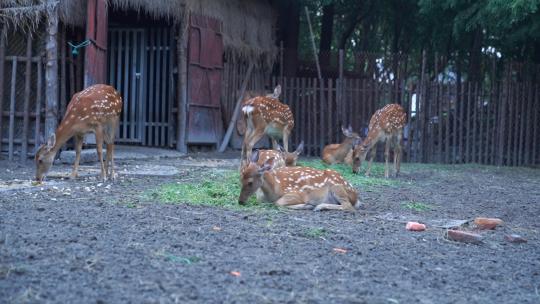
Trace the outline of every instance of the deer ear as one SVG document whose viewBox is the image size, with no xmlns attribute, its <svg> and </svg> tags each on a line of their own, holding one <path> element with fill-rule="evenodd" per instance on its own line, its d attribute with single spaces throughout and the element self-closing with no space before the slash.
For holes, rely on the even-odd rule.
<svg viewBox="0 0 540 304">
<path fill-rule="evenodd" d="M 278 99 L 281 94 L 281 85 L 278 84 L 275 88 L 273 94 L 273 98 Z"/>
<path fill-rule="evenodd" d="M 56 136 L 54 132 L 48 139 L 47 142 L 47 149 L 51 149 L 55 146 L 56 142 Z"/>
<path fill-rule="evenodd" d="M 273 169 L 274 165 L 275 158 L 274 157 L 270 157 L 272 158 L 267 159 L 264 164 L 260 167 L 259 172 L 260 173 L 262 173 L 266 171 L 269 171 Z"/>
<path fill-rule="evenodd" d="M 256 150 L 252 152 L 251 158 L 251 162 L 256 163 L 258 162 L 259 158 L 259 150 Z"/>
<path fill-rule="evenodd" d="M 297 155 L 301 154 L 304 148 L 304 143 L 305 142 L 301 141 L 296 150 L 294 153 Z"/>
<path fill-rule="evenodd" d="M 353 149 L 355 149 L 357 145 L 360 145 L 363 141 L 364 140 L 360 137 L 359 137 L 355 139 L 354 138 L 353 145 Z"/>
</svg>

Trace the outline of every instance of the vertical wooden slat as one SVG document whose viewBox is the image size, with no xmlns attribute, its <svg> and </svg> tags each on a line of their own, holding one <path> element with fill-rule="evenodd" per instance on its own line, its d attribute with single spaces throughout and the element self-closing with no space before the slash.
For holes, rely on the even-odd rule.
<svg viewBox="0 0 540 304">
<path fill-rule="evenodd" d="M 299 109 L 306 106 L 306 95 L 309 89 L 310 88 L 306 88 L 306 78 L 301 78 L 301 96 L 298 100 L 299 104 L 301 105 L 296 107 L 296 111 L 299 111 Z M 295 137 L 295 142 L 298 142 L 304 140 L 305 144 L 308 144 L 307 139 L 300 136 L 299 132 L 296 132 Z M 301 120 L 298 121 L 299 127 L 303 124 Z M 301 116 L 296 116 L 299 117 Z"/>
<path fill-rule="evenodd" d="M 174 31 L 171 31 L 169 37 L 168 42 L 169 48 L 168 57 L 168 67 L 169 67 L 167 75 L 168 87 L 168 95 L 167 99 L 168 105 L 167 109 L 168 115 L 167 126 L 168 134 L 167 143 L 166 143 L 169 148 L 172 148 L 174 136 L 173 121 L 173 106 L 174 96 L 173 92 L 175 92 L 174 83 L 173 62 L 173 55 L 175 52 L 174 37 L 176 36 Z M 223 78 L 225 80 L 222 84 L 222 89 L 227 83 L 225 77 L 226 74 L 225 69 L 225 65 L 224 63 Z"/>
<path fill-rule="evenodd" d="M 444 162 L 448 164 L 449 162 L 450 164 L 450 140 L 451 142 L 450 133 L 450 124 L 451 104 L 450 102 L 451 98 L 451 94 L 450 85 L 447 85 L 446 88 L 445 103 L 446 107 L 445 124 L 445 157 Z"/>
<path fill-rule="evenodd" d="M 35 124 L 34 145 L 35 147 L 34 152 L 37 152 L 37 147 L 41 144 L 40 142 L 41 130 L 40 132 L 41 126 L 41 114 L 42 92 L 42 64 L 41 60 L 38 60 L 37 67 L 37 74 L 36 97 L 36 110 Z"/>
<path fill-rule="evenodd" d="M 456 126 L 459 125 L 459 130 L 458 152 L 459 158 L 458 158 L 460 163 L 465 161 L 465 157 L 464 140 L 464 129 L 465 125 L 464 114 L 466 106 L 465 89 L 466 83 L 464 83 L 459 86 L 460 88 L 460 95 L 459 102 L 460 100 L 459 111 L 460 118 L 459 120 L 459 124 L 456 124 Z"/>
<path fill-rule="evenodd" d="M 154 101 L 153 99 L 154 109 L 154 145 L 159 147 L 160 133 L 161 129 L 160 122 L 160 104 L 162 97 L 160 87 L 160 82 L 159 78 L 161 74 L 162 66 L 162 61 L 163 57 L 161 52 L 162 46 L 162 29 L 156 29 L 155 32 L 156 37 L 154 51 L 156 57 L 155 58 L 156 71 L 154 76 L 156 79 L 155 87 L 151 87 L 156 93 Z"/>
<path fill-rule="evenodd" d="M 61 42 L 60 47 L 61 58 L 60 59 L 60 109 L 59 113 L 60 117 L 63 117 L 66 110 L 67 98 L 66 83 L 67 85 L 66 74 L 66 31 L 64 26 L 62 29 L 60 35 Z"/>
<path fill-rule="evenodd" d="M 520 101 L 521 107 L 519 113 L 519 119 L 520 123 L 519 130 L 519 153 L 518 163 L 521 167 L 524 162 L 524 154 L 523 147 L 525 144 L 525 122 L 527 122 L 527 109 L 525 108 L 526 104 L 528 91 L 525 83 L 521 83 L 521 90 L 519 91 L 521 96 Z"/>
<path fill-rule="evenodd" d="M 129 52 L 131 56 L 131 65 L 129 69 L 129 73 L 126 78 L 129 77 L 131 85 L 130 86 L 130 96 L 131 96 L 129 117 L 130 125 L 130 134 L 129 138 L 133 140 L 133 139 L 140 138 L 136 132 L 137 128 L 138 120 L 136 117 L 137 109 L 139 105 L 136 96 L 136 89 L 137 77 L 136 73 L 138 72 L 136 67 L 138 55 L 138 33 L 139 32 L 135 31 L 128 32 L 129 37 L 127 45 Z"/>
<path fill-rule="evenodd" d="M 327 132 L 328 140 L 329 144 L 334 142 L 333 135 L 333 130 L 334 128 L 332 119 L 333 115 L 336 111 L 335 107 L 333 106 L 332 93 L 332 79 L 328 79 L 327 83 L 328 84 L 324 85 L 324 80 L 321 80 L 321 90 L 322 100 L 326 99 L 328 106 L 328 114 L 327 112 L 328 121 L 327 128 L 328 126 Z M 327 98 L 324 98 L 324 88 L 322 87 L 326 87 L 327 91 Z"/>
<path fill-rule="evenodd" d="M 149 55 L 150 61 L 148 67 L 149 68 L 148 75 L 148 88 L 147 92 L 148 96 L 147 101 L 148 109 L 147 114 L 148 118 L 147 122 L 148 122 L 147 142 L 146 144 L 150 145 L 154 145 L 154 140 L 155 104 L 154 102 L 155 100 L 154 77 L 155 73 L 155 62 L 156 58 L 155 53 L 155 32 L 153 29 L 149 29 Z"/>
<path fill-rule="evenodd" d="M 127 138 L 127 106 L 128 100 L 123 89 L 123 79 L 122 64 L 123 56 L 122 58 L 123 52 L 123 30 L 116 30 L 117 40 L 117 55 L 116 64 L 114 68 L 116 72 L 116 90 L 122 93 L 123 97 L 123 103 L 121 127 L 122 138 Z"/>
<path fill-rule="evenodd" d="M 481 86 L 478 91 L 479 93 L 478 99 L 479 103 L 479 115 L 479 135 L 478 156 L 478 160 L 476 160 L 480 163 L 485 164 L 484 154 L 484 150 L 489 142 L 487 141 L 484 142 L 485 137 L 484 126 L 484 116 L 485 104 L 484 106 L 485 101 L 483 91 L 483 86 Z"/>
<path fill-rule="evenodd" d="M 158 101 L 161 105 L 161 121 L 160 119 L 161 127 L 161 137 L 160 146 L 165 147 L 166 143 L 165 138 L 166 140 L 167 120 L 166 121 L 167 114 L 167 100 L 166 87 L 168 82 L 167 79 L 167 71 L 170 64 L 167 59 L 170 57 L 168 56 L 169 50 L 169 31 L 165 28 L 162 29 L 163 34 L 162 47 L 162 63 L 161 86 L 161 99 Z"/>
<path fill-rule="evenodd" d="M 467 82 L 467 91 L 465 101 L 466 99 L 466 119 L 465 140 L 465 156 L 464 161 L 468 164 L 471 160 L 471 106 L 471 88 L 472 84 L 471 82 Z"/>
<path fill-rule="evenodd" d="M 17 63 L 17 59 L 14 55 L 12 62 L 12 67 L 10 99 L 9 121 L 8 138 L 8 158 L 11 162 L 13 160 L 14 146 L 14 139 L 15 117 L 15 97 L 16 85 Z"/>
<path fill-rule="evenodd" d="M 138 71 L 140 76 L 137 79 L 138 93 L 137 104 L 138 102 L 137 124 L 139 133 L 140 141 L 144 146 L 146 143 L 146 95 L 147 90 L 146 83 L 146 59 L 148 53 L 146 47 L 146 30 L 143 29 L 139 32 L 140 36 L 138 48 L 138 56 L 139 60 Z M 178 75 L 179 79 L 179 91 L 178 98 L 181 99 L 184 93 L 183 87 L 180 85 L 184 82 L 179 78 L 183 77 L 183 72 L 185 72 L 185 68 L 183 65 L 185 62 L 185 56 L 179 60 L 178 67 L 179 71 Z M 186 111 L 181 110 L 179 105 L 178 114 L 178 133 L 185 125 L 185 118 L 183 115 Z M 185 136 L 177 134 L 177 138 L 181 139 L 177 141 L 177 149 L 182 152 L 185 152 Z M 178 42 L 180 46 L 182 42 Z M 182 104 L 182 101 L 177 104 Z M 184 118 L 183 121 L 179 119 Z M 184 53 L 179 51 L 180 54 Z"/>
<path fill-rule="evenodd" d="M 478 96 L 478 84 L 476 81 L 474 84 L 474 91 L 472 96 L 470 100 L 471 110 L 470 109 L 472 120 L 473 118 L 472 137 L 471 148 L 472 158 L 472 162 L 477 162 L 477 144 L 478 146 L 477 135 L 478 132 L 477 127 L 477 110 L 478 104 L 477 106 Z"/>
<path fill-rule="evenodd" d="M 518 166 L 518 160 L 519 130 L 519 114 L 520 116 L 519 109 L 519 83 L 515 83 L 513 87 L 513 107 L 514 119 L 512 128 L 513 128 L 512 148 L 513 148 L 512 162 L 513 166 Z"/>
<path fill-rule="evenodd" d="M 21 152 L 20 158 L 21 162 L 25 163 L 28 156 L 28 147 L 29 111 L 30 98 L 31 80 L 32 56 L 32 39 L 30 35 L 27 38 L 26 60 L 25 73 L 25 86 L 24 93 L 23 116 L 23 123 Z"/>
<path fill-rule="evenodd" d="M 498 154 L 498 165 L 500 166 L 504 164 L 504 148 L 506 132 L 505 133 L 506 125 L 506 115 L 507 117 L 506 105 L 508 102 L 508 93 L 509 81 L 506 79 L 502 84 L 502 94 L 499 99 L 499 112 L 498 110 L 499 115 L 500 123 L 499 121 L 498 144 L 499 144 L 497 152 Z"/>
<path fill-rule="evenodd" d="M 532 138 L 532 163 L 534 164 L 538 164 L 537 145 L 538 133 L 539 117 L 540 104 L 539 106 L 540 100 L 539 96 L 540 94 L 540 87 L 537 83 L 537 85 L 535 85 L 535 97 L 533 110 L 534 116 L 533 123 L 534 123 L 533 127 Z"/>
<path fill-rule="evenodd" d="M 444 122 L 443 115 L 443 107 L 444 99 L 441 82 L 437 81 L 437 96 L 436 101 L 437 99 L 438 115 L 438 143 L 437 147 L 438 153 L 438 157 L 437 159 L 439 163 L 443 163 L 443 131 Z"/>
<path fill-rule="evenodd" d="M 6 34 L 5 25 L 0 32 L 0 74 L 2 78 L 0 80 L 0 153 L 2 152 L 3 132 L 3 111 L 4 91 L 4 87 L 5 67 L 5 42 Z"/>
<path fill-rule="evenodd" d="M 506 80 L 509 82 L 508 86 L 509 86 L 507 94 L 508 117 L 508 128 L 507 126 L 508 132 L 504 135 L 508 137 L 507 138 L 506 151 L 507 151 L 506 158 L 506 164 L 508 165 L 512 165 L 512 154 L 513 148 L 512 150 L 513 128 L 513 114 L 514 116 L 513 109 L 513 103 L 514 105 L 513 94 L 514 88 L 513 83 L 510 82 L 512 81 Z"/>
</svg>

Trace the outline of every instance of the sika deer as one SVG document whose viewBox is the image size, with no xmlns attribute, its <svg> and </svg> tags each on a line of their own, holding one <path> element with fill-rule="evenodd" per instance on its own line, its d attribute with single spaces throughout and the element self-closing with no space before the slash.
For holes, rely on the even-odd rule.
<svg viewBox="0 0 540 304">
<path fill-rule="evenodd" d="M 113 159 L 115 132 L 119 122 L 119 118 L 122 108 L 122 98 L 118 92 L 112 87 L 104 84 L 97 84 L 87 88 L 84 90 L 75 94 L 70 101 L 63 119 L 57 129 L 55 133 L 51 135 L 46 144 L 39 147 L 35 155 L 36 167 L 36 180 L 41 182 L 53 163 L 55 156 L 62 145 L 74 136 L 75 143 L 76 155 L 71 178 L 76 178 L 78 174 L 79 159 L 85 133 L 95 132 L 97 154 L 101 165 L 101 177 L 104 181 L 107 175 L 114 180 L 114 163 Z M 107 152 L 105 165 L 102 156 L 102 146 L 104 141 L 107 145 Z M 110 173 L 109 170 L 109 161 L 110 163 Z"/>
<path fill-rule="evenodd" d="M 375 112 L 370 121 L 368 134 L 365 140 L 354 148 L 353 153 L 353 160 L 352 171 L 357 174 L 361 165 L 365 159 L 368 152 L 371 151 L 368 167 L 366 171 L 366 177 L 370 174 L 371 165 L 376 153 L 376 149 L 375 145 L 380 141 L 386 141 L 385 152 L 385 177 L 388 178 L 389 174 L 388 160 L 390 151 L 390 145 L 394 143 L 394 166 L 395 176 L 399 175 L 401 158 L 401 141 L 403 133 L 403 129 L 406 123 L 406 113 L 400 105 L 396 104 L 389 104 Z"/>
<path fill-rule="evenodd" d="M 287 166 L 287 167 L 296 166 L 296 163 L 299 156 L 302 153 L 304 145 L 302 141 L 294 152 L 287 152 L 278 144 L 278 150 L 259 150 L 259 156 L 257 164 L 262 165 L 270 158 L 274 158 L 274 164 L 273 168 L 275 169 Z"/>
<path fill-rule="evenodd" d="M 322 158 L 325 163 L 330 165 L 338 163 L 342 163 L 346 162 L 346 158 L 352 151 L 353 147 L 361 141 L 360 137 L 357 133 L 353 132 L 350 125 L 347 129 L 342 126 L 341 128 L 343 133 L 345 137 L 344 141 L 340 144 L 330 144 L 324 147 L 322 154 Z"/>
<path fill-rule="evenodd" d="M 288 149 L 288 139 L 291 132 L 294 127 L 294 118 L 289 106 L 282 103 L 273 96 L 279 96 L 282 88 L 278 85 L 275 89 L 272 97 L 266 96 L 261 96 L 253 98 L 245 102 L 242 108 L 243 115 L 247 125 L 242 147 L 241 160 L 243 162 L 249 160 L 251 156 L 253 146 L 266 134 L 272 139 L 273 149 L 278 149 L 277 139 L 282 139 L 284 148 L 287 153 Z"/>
<path fill-rule="evenodd" d="M 254 151 L 248 165 L 242 168 L 241 177 L 242 188 L 239 198 L 239 203 L 244 205 L 248 198 L 260 189 L 262 193 L 262 200 L 275 203 L 277 205 L 293 209 L 336 210 L 354 211 L 359 204 L 357 191 L 338 173 L 332 170 L 320 170 L 304 167 L 285 167 L 273 169 L 275 159 L 271 158 L 261 165 L 257 164 L 259 151 Z"/>
</svg>

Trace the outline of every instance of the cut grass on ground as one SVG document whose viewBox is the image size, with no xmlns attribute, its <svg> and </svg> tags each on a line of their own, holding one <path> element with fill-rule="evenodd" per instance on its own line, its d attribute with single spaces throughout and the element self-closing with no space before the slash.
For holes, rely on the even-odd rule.
<svg viewBox="0 0 540 304">
<path fill-rule="evenodd" d="M 428 211 L 433 209 L 433 207 L 427 204 L 421 202 L 411 201 L 410 202 L 402 203 L 402 206 L 407 209 L 415 211 L 420 212 Z"/>
</svg>

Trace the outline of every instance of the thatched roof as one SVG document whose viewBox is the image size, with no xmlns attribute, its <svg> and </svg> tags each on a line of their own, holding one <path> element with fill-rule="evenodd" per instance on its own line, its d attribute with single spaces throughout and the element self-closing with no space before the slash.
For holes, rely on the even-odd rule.
<svg viewBox="0 0 540 304">
<path fill-rule="evenodd" d="M 262 59 L 269 65 L 273 63 L 277 50 L 275 43 L 274 27 L 276 18 L 275 14 L 268 0 L 107 0 L 108 4 L 114 8 L 121 9 L 131 9 L 145 13 L 154 18 L 164 18 L 174 21 L 181 20 L 189 12 L 218 18 L 223 21 L 223 32 L 225 51 L 241 58 Z M 0 0 L 0 23 L 16 26 L 34 26 L 47 9 L 54 9 L 57 5 L 60 18 L 63 23 L 74 26 L 83 26 L 86 19 L 86 0 Z"/>
</svg>

